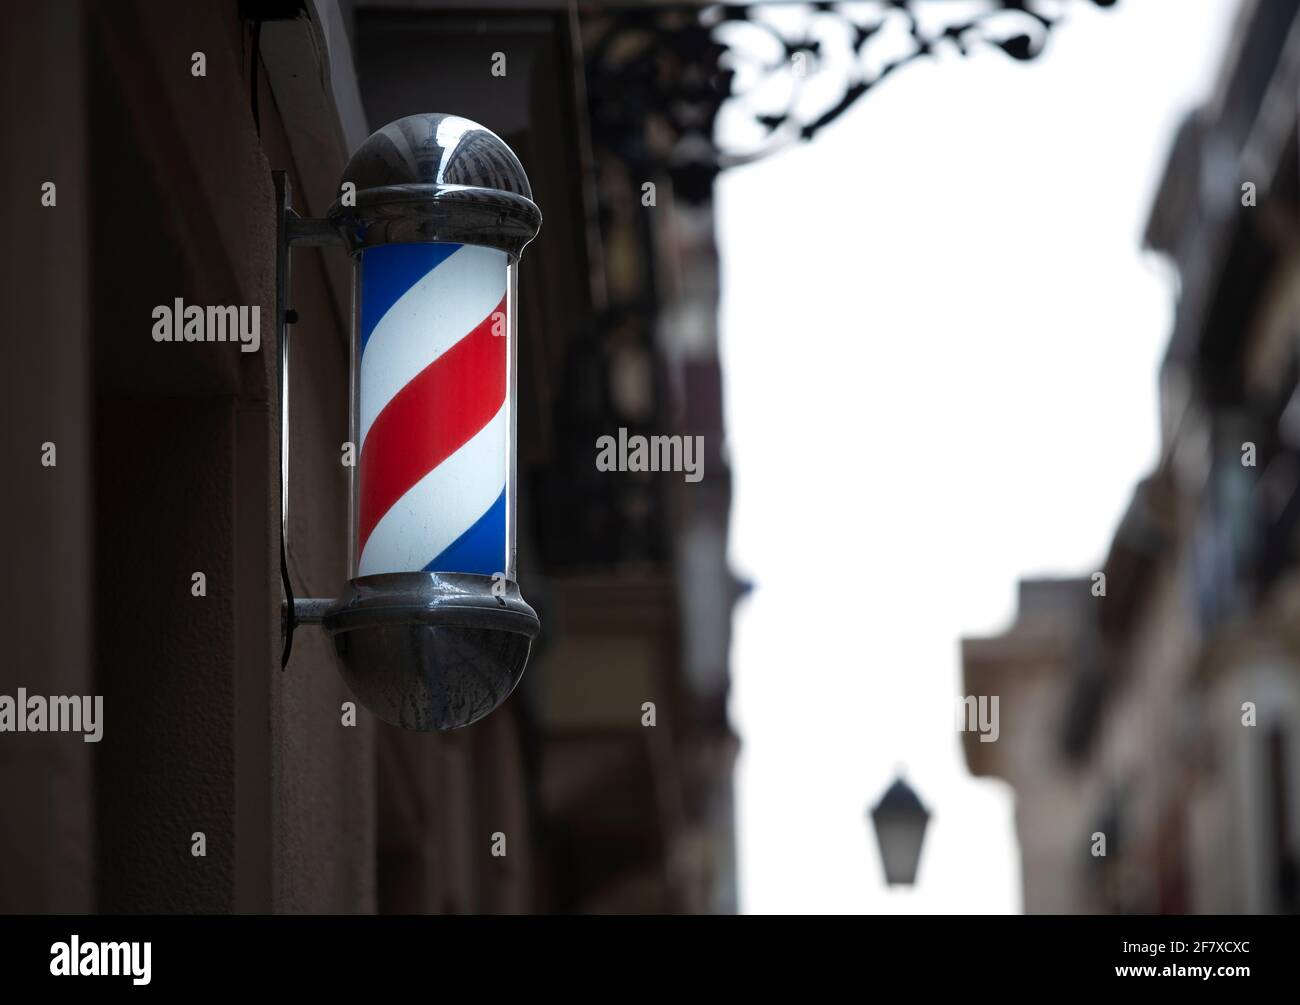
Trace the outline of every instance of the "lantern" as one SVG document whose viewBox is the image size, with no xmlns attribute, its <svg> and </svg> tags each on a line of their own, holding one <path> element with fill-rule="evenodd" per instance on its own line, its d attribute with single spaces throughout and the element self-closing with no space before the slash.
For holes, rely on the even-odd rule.
<svg viewBox="0 0 1300 1005">
<path fill-rule="evenodd" d="M 299 621 L 318 620 L 333 637 L 347 683 L 361 702 L 386 721 L 414 729 L 452 729 L 480 719 L 503 702 L 521 677 L 540 622 L 520 593 L 515 577 L 516 495 L 515 449 L 517 269 L 521 252 L 541 225 L 523 167 L 508 146 L 489 129 L 458 116 L 426 114 L 402 118 L 375 132 L 353 153 L 326 221 L 295 221 L 289 232 L 303 235 L 302 243 L 344 243 L 353 258 L 350 435 L 355 461 L 350 470 L 349 579 L 335 601 L 295 603 Z"/>
<path fill-rule="evenodd" d="M 930 815 L 915 793 L 899 776 L 869 813 L 873 821 L 887 885 L 913 885 L 926 829 Z"/>
</svg>

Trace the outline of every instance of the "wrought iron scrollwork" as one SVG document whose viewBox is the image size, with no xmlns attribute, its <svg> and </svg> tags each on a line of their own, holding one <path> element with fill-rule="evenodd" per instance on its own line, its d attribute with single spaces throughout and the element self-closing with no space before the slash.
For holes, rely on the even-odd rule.
<svg viewBox="0 0 1300 1005">
<path fill-rule="evenodd" d="M 632 167 L 669 173 L 680 196 L 693 201 L 707 197 L 717 172 L 728 166 L 752 161 L 798 141 L 811 139 L 867 93 L 908 63 L 949 50 L 964 56 L 981 47 L 995 47 L 1017 61 L 1037 58 L 1071 0 L 972 0 L 956 3 L 927 0 L 866 0 L 846 3 L 823 2 L 645 6 L 607 10 L 582 17 L 589 100 L 594 137 Z M 1110 6 L 1115 0 L 1088 0 L 1098 6 Z"/>
</svg>

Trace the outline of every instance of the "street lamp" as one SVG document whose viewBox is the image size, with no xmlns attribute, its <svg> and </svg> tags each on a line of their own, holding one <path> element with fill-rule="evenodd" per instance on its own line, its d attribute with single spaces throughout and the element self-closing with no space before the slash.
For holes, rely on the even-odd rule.
<svg viewBox="0 0 1300 1005">
<path fill-rule="evenodd" d="M 924 837 L 930 814 L 916 794 L 900 775 L 870 811 L 879 847 L 887 885 L 914 885 Z"/>
<path fill-rule="evenodd" d="M 282 252 L 292 245 L 343 245 L 354 259 L 350 377 L 350 441 L 356 458 L 350 468 L 349 578 L 336 599 L 298 599 L 287 610 L 286 664 L 295 623 L 319 623 L 332 635 L 344 677 L 359 701 L 387 722 L 417 730 L 449 729 L 473 723 L 500 705 L 518 683 L 541 624 L 515 582 L 516 494 L 516 377 L 517 269 L 521 252 L 540 227 L 541 217 L 522 166 L 507 144 L 488 129 L 458 115 L 420 114 L 393 121 L 369 137 L 353 154 L 340 181 L 340 196 L 323 220 L 300 220 L 287 206 L 287 182 L 277 177 L 281 200 Z M 281 325 L 281 386 L 285 496 L 287 500 L 287 341 Z M 279 277 L 282 319 L 288 269 L 285 260 Z"/>
</svg>

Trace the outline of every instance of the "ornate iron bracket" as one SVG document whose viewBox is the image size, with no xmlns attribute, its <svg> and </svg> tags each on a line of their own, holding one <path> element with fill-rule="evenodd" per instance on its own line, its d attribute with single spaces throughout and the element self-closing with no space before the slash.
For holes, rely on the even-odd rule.
<svg viewBox="0 0 1300 1005">
<path fill-rule="evenodd" d="M 800 140 L 808 140 L 839 117 L 860 98 L 906 64 L 948 49 L 964 56 L 984 45 L 998 48 L 1015 60 L 1032 60 L 1042 52 L 1049 32 L 1060 23 L 1067 0 L 982 0 L 983 8 L 923 0 L 871 0 L 855 3 L 815 2 L 652 6 L 620 9 L 583 17 L 590 109 L 595 139 L 635 168 L 670 173 L 679 195 L 694 202 L 707 197 L 716 173 L 729 166 L 753 161 Z M 1103 8 L 1115 0 L 1087 0 Z"/>
</svg>

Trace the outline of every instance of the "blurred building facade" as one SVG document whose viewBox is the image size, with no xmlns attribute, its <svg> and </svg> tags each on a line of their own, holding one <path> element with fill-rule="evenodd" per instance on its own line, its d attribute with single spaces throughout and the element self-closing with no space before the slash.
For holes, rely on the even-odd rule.
<svg viewBox="0 0 1300 1005">
<path fill-rule="evenodd" d="M 1000 738 L 988 744 L 968 730 L 962 739 L 972 774 L 1002 778 L 1014 786 L 1026 912 L 1293 913 L 1300 909 L 1300 347 L 1300 202 L 1296 104 L 1300 86 L 1300 24 L 1294 4 L 1243 3 L 1215 93 L 1176 136 L 1150 218 L 1145 242 L 1172 262 L 1179 278 L 1175 324 L 1160 375 L 1161 451 L 1158 467 L 1138 485 L 1101 568 L 1074 579 L 1021 582 L 1018 619 L 1001 637 L 963 640 L 964 694 L 1000 696 Z"/>
<path fill-rule="evenodd" d="M 175 912 L 727 912 L 735 910 L 731 781 L 736 742 L 726 718 L 731 607 L 738 588 L 724 561 L 729 502 L 716 337 L 717 266 L 708 189 L 677 199 L 672 178 L 631 162 L 608 122 L 593 128 L 583 48 L 591 28 L 564 2 L 256 0 L 85 0 L 6 11 L 5 84 L 4 177 L 25 242 L 7 246 L 4 272 L 15 330 L 41 335 L 12 339 L 5 423 L 12 471 L 9 615 L 26 629 L 0 670 L 0 691 L 104 695 L 105 739 L 90 745 L 76 735 L 0 736 L 0 910 Z M 377 125 L 416 111 L 453 111 L 493 128 L 520 154 L 545 220 L 520 269 L 519 576 L 544 625 L 523 683 L 505 706 L 479 724 L 451 734 L 408 734 L 360 712 L 356 727 L 340 724 L 346 692 L 324 633 L 300 627 L 290 668 L 281 674 L 273 170 L 287 170 L 299 213 L 322 217 L 350 151 Z M 342 251 L 294 251 L 289 573 L 300 596 L 329 596 L 345 576 L 347 389 L 350 272 Z M 185 303 L 260 305 L 262 350 L 151 341 L 151 307 Z M 679 474 L 597 472 L 596 439 L 619 429 L 705 438 L 704 481 L 686 485 Z M 57 468 L 39 467 L 43 442 L 57 442 Z M 57 182 L 57 206 L 39 204 L 44 182 Z M 493 833 L 507 835 L 506 857 L 491 855 Z M 207 596 L 191 594 L 193 572 L 206 574 Z M 193 833 L 205 833 L 206 857 L 191 855 Z"/>
</svg>

